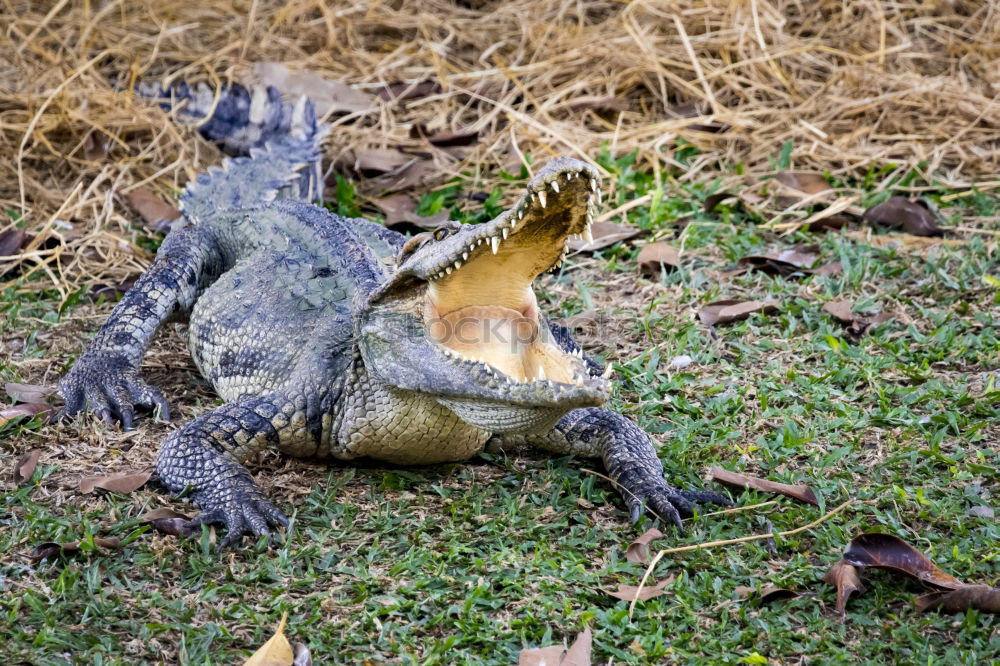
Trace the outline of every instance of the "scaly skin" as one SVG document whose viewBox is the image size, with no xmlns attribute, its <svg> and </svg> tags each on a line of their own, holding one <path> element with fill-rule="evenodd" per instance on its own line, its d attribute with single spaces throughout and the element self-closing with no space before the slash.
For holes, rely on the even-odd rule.
<svg viewBox="0 0 1000 666">
<path fill-rule="evenodd" d="M 488 440 L 501 445 L 522 442 L 559 453 L 601 458 L 635 521 L 645 508 L 676 525 L 701 502 L 729 503 L 721 494 L 677 490 L 664 482 L 662 466 L 649 436 L 624 417 L 601 407 L 610 386 L 565 329 L 550 325 L 538 312 L 529 285 L 533 277 L 559 261 L 568 234 L 587 234 L 595 206 L 596 174 L 588 165 L 561 158 L 539 172 L 518 204 L 488 224 L 460 225 L 409 239 L 365 220 L 347 220 L 304 202 L 318 194 L 319 143 L 325 133 L 307 102 L 283 103 L 274 90 L 248 91 L 236 85 L 221 91 L 214 117 L 200 129 L 242 157 L 198 177 L 180 197 L 188 225 L 170 233 L 147 272 L 118 304 L 89 347 L 59 384 L 70 416 L 87 408 L 130 429 L 136 405 L 169 412 L 161 394 L 138 378 L 142 358 L 156 328 L 171 316 L 189 317 L 190 350 L 198 366 L 226 403 L 178 429 L 164 441 L 157 463 L 158 478 L 173 493 L 187 493 L 203 511 L 195 523 L 224 523 L 229 530 L 222 546 L 287 525 L 284 515 L 269 502 L 241 463 L 271 445 L 291 455 L 350 459 L 368 457 L 399 464 L 426 464 L 467 459 L 482 450 Z M 182 86 L 142 88 L 146 94 L 188 101 L 179 117 L 198 120 L 213 104 L 214 92 Z M 525 331 L 526 338 L 465 338 L 456 332 L 469 323 L 493 331 Z M 446 324 L 459 327 L 442 338 L 432 327 Z"/>
</svg>

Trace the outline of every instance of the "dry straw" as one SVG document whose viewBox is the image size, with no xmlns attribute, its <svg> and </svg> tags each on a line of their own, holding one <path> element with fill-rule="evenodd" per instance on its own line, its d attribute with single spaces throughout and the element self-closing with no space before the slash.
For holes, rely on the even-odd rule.
<svg viewBox="0 0 1000 666">
<path fill-rule="evenodd" d="M 136 244 L 133 216 L 119 195 L 144 182 L 169 198 L 199 169 L 219 158 L 215 150 L 165 120 L 163 113 L 115 89 L 140 77 L 176 76 L 213 81 L 239 77 L 250 62 L 277 61 L 375 92 L 388 83 L 434 81 L 442 87 L 438 93 L 406 101 L 378 102 L 371 110 L 340 121 L 328 147 L 330 159 L 358 149 L 402 146 L 431 152 L 435 166 L 428 187 L 460 172 L 475 180 L 469 187 L 486 188 L 499 166 L 510 166 L 524 152 L 541 161 L 556 155 L 592 156 L 605 144 L 618 154 L 637 150 L 641 164 L 669 172 L 679 137 L 703 151 L 679 176 L 691 180 L 714 177 L 710 165 L 743 163 L 751 174 L 770 170 L 769 157 L 791 139 L 795 167 L 855 175 L 875 164 L 924 165 L 922 171 L 959 187 L 995 178 L 1000 161 L 1000 0 L 730 0 L 639 2 L 548 0 L 370 2 L 173 0 L 137 2 L 4 0 L 0 8 L 0 143 L 0 205 L 40 234 L 19 260 L 43 268 L 44 278 L 21 288 L 57 287 L 67 295 L 71 286 L 112 282 L 139 270 L 150 255 Z M 477 130 L 481 140 L 459 159 L 410 136 L 416 122 L 435 129 Z"/>
</svg>

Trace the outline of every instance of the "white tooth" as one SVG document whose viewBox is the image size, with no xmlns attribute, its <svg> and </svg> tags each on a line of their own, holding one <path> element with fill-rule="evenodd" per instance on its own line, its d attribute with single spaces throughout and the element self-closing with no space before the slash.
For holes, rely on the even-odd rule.
<svg viewBox="0 0 1000 666">
<path fill-rule="evenodd" d="M 452 271 L 452 268 L 447 266 L 445 270 L 446 274 L 450 275 Z"/>
<path fill-rule="evenodd" d="M 544 366 L 539 366 L 538 373 L 538 380 L 543 380 L 546 378 L 544 368 Z"/>
<path fill-rule="evenodd" d="M 454 263 L 454 269 L 457 270 L 461 267 L 462 263 L 461 261 L 456 260 Z"/>
<path fill-rule="evenodd" d="M 588 223 L 582 235 L 585 241 L 589 244 L 594 242 L 594 241 L 589 220 Z"/>
<path fill-rule="evenodd" d="M 610 365 L 608 365 L 602 375 L 603 380 L 604 379 L 608 379 L 612 376 L 613 372 L 613 367 Z"/>
<path fill-rule="evenodd" d="M 484 241 L 485 240 L 481 238 L 477 240 L 476 246 L 477 246 L 481 245 Z"/>
<path fill-rule="evenodd" d="M 507 239 L 509 231 L 506 227 L 502 229 L 502 233 L 503 239 Z"/>
<path fill-rule="evenodd" d="M 498 251 L 500 239 L 495 236 L 490 238 L 492 252 L 495 256 Z"/>
<path fill-rule="evenodd" d="M 591 179 L 590 184 L 592 190 L 596 192 L 598 191 L 598 181 L 595 179 Z"/>
<path fill-rule="evenodd" d="M 547 204 L 546 201 L 546 193 L 543 191 L 539 191 L 537 194 L 540 203 L 542 208 L 545 208 Z"/>
<path fill-rule="evenodd" d="M 467 251 L 462 253 L 462 257 L 463 261 L 467 260 L 469 255 L 469 254 Z"/>
<path fill-rule="evenodd" d="M 519 221 L 523 218 L 524 214 L 524 211 L 525 210 L 521 209 L 517 211 L 517 220 Z"/>
<path fill-rule="evenodd" d="M 556 181 L 552 181 L 551 186 L 554 191 L 554 192 L 558 193 L 559 191 L 558 183 Z"/>
</svg>

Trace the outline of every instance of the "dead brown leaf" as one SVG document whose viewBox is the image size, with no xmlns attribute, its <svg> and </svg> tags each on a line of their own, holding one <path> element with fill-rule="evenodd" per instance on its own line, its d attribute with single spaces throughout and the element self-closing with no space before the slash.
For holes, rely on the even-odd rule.
<svg viewBox="0 0 1000 666">
<path fill-rule="evenodd" d="M 915 601 L 917 609 L 923 612 L 931 610 L 937 610 L 948 613 L 961 613 L 971 608 L 982 612 L 995 613 L 1000 613 L 1000 588 L 983 585 L 967 585 L 957 589 L 935 592 L 918 597 Z"/>
<path fill-rule="evenodd" d="M 808 272 L 819 258 L 819 254 L 794 248 L 757 255 L 750 255 L 740 259 L 740 263 L 769 274 L 786 276 L 797 272 L 801 273 Z"/>
<path fill-rule="evenodd" d="M 789 589 L 775 586 L 768 586 L 762 589 L 759 601 L 761 605 L 772 603 L 772 602 L 785 599 L 793 599 L 799 597 L 799 593 Z"/>
<path fill-rule="evenodd" d="M 937 567 L 929 558 L 900 538 L 882 533 L 866 533 L 854 538 L 843 554 L 843 560 L 849 564 L 859 567 L 874 567 L 903 572 L 924 582 L 950 589 L 956 589 L 967 585 Z"/>
<path fill-rule="evenodd" d="M 631 585 L 619 584 L 617 589 L 613 591 L 606 589 L 606 593 L 613 597 L 624 601 L 631 602 L 638 599 L 643 601 L 655 598 L 668 592 L 666 588 L 674 583 L 676 579 L 675 575 L 671 575 L 654 585 L 640 587 Z"/>
<path fill-rule="evenodd" d="M 80 493 L 88 494 L 99 488 L 108 491 L 123 494 L 131 493 L 143 486 L 152 477 L 152 470 L 142 470 L 109 475 L 88 476 L 80 479 L 79 486 Z"/>
<path fill-rule="evenodd" d="M 662 269 L 673 270 L 680 266 L 680 258 L 679 251 L 674 247 L 662 242 L 655 242 L 643 246 L 639 253 L 637 260 L 640 275 L 645 277 L 658 278 Z"/>
<path fill-rule="evenodd" d="M 573 238 L 568 241 L 568 247 L 574 251 L 593 251 L 609 247 L 620 241 L 628 240 L 638 236 L 644 232 L 636 227 L 608 222 L 594 222 L 591 226 L 591 232 L 594 240 L 591 244 L 580 238 Z"/>
<path fill-rule="evenodd" d="M 285 96 L 297 98 L 305 94 L 312 101 L 318 118 L 331 113 L 350 113 L 367 111 L 376 104 L 373 97 L 342 82 L 330 79 L 313 72 L 292 70 L 281 64 L 274 62 L 257 62 L 250 67 L 248 79 L 254 83 L 273 86 Z"/>
<path fill-rule="evenodd" d="M 13 474 L 15 485 L 22 486 L 31 481 L 42 453 L 42 449 L 34 449 L 25 453 L 15 462 Z"/>
<path fill-rule="evenodd" d="M 55 542 L 46 542 L 41 544 L 31 551 L 29 558 L 36 562 L 59 555 L 76 553 L 80 551 L 80 542 L 77 541 L 59 543 Z M 118 549 L 120 546 L 120 540 L 116 537 L 94 537 L 94 544 L 100 548 L 108 550 Z"/>
<path fill-rule="evenodd" d="M 850 301 L 842 300 L 826 302 L 822 309 L 844 325 L 845 331 L 852 340 L 856 341 L 860 339 L 869 328 L 877 326 L 890 320 L 892 316 L 882 313 L 869 316 L 853 312 L 853 307 Z"/>
<path fill-rule="evenodd" d="M 729 471 L 713 465 L 709 470 L 711 479 L 730 485 L 743 488 L 751 488 L 765 492 L 779 494 L 791 497 L 802 502 L 818 506 L 819 503 L 813 490 L 805 484 L 791 485 L 753 477 Z"/>
<path fill-rule="evenodd" d="M 273 636 L 258 649 L 248 660 L 244 662 L 244 666 L 293 666 L 295 658 L 292 647 L 284 634 L 284 630 L 288 616 L 287 612 L 282 615 L 280 623 Z"/>
<path fill-rule="evenodd" d="M 0 409 L 0 426 L 19 418 L 26 417 L 30 418 L 37 415 L 54 414 L 54 410 L 52 406 L 46 403 L 22 403 L 4 409 Z"/>
<path fill-rule="evenodd" d="M 655 528 L 650 528 L 639 537 L 634 540 L 626 549 L 626 557 L 627 561 L 635 563 L 648 564 L 649 560 L 649 543 L 664 536 L 662 532 Z"/>
<path fill-rule="evenodd" d="M 411 138 L 423 138 L 433 145 L 441 148 L 473 145 L 478 142 L 479 135 L 478 131 L 461 131 L 441 130 L 431 133 L 423 123 L 416 123 L 411 127 L 410 134 Z"/>
<path fill-rule="evenodd" d="M 704 305 L 698 313 L 699 320 L 706 326 L 714 326 L 742 320 L 757 312 L 769 313 L 777 310 L 778 302 L 774 300 L 758 301 L 721 300 Z"/>
<path fill-rule="evenodd" d="M 870 208 L 864 212 L 863 219 L 871 223 L 884 226 L 893 229 L 898 229 L 910 234 L 927 237 L 939 237 L 944 235 L 944 231 L 938 227 L 933 213 L 925 207 L 902 196 L 894 196 L 886 201 Z"/>
<path fill-rule="evenodd" d="M 391 148 L 389 149 L 362 149 L 349 152 L 337 163 L 366 177 L 372 177 L 392 172 L 412 164 L 421 158 L 403 152 L 397 149 Z"/>
<path fill-rule="evenodd" d="M 17 402 L 34 403 L 45 403 L 47 398 L 55 393 L 55 388 L 49 386 L 30 384 L 26 384 L 11 382 L 5 383 L 5 391 L 10 398 Z"/>
<path fill-rule="evenodd" d="M 184 537 L 189 536 L 200 531 L 200 527 L 193 527 L 189 524 L 191 519 L 184 514 L 172 510 L 168 508 L 159 508 L 149 511 L 143 515 L 142 521 L 148 523 L 156 530 L 161 533 L 175 536 Z"/>
<path fill-rule="evenodd" d="M 576 638 L 568 650 L 558 645 L 539 648 L 525 648 L 519 654 L 518 666 L 591 666 L 592 638 L 592 632 L 587 626 Z"/>
<path fill-rule="evenodd" d="M 841 262 L 829 262 L 811 271 L 815 275 L 824 276 L 841 275 L 843 272 L 843 267 Z"/>
<path fill-rule="evenodd" d="M 155 194 L 149 187 L 143 185 L 129 191 L 124 195 L 128 203 L 142 218 L 148 228 L 161 233 L 168 232 L 173 221 L 181 217 L 180 211 Z"/>
<path fill-rule="evenodd" d="M 12 257 L 19 253 L 21 248 L 29 242 L 30 237 L 23 229 L 17 228 L 13 228 L 0 232 L 0 257 Z M 3 264 L 0 265 L 1 270 Z"/>
<path fill-rule="evenodd" d="M 382 210 L 385 216 L 385 226 L 391 228 L 405 227 L 410 224 L 422 230 L 434 230 L 449 220 L 450 214 L 447 209 L 443 209 L 433 216 L 421 216 L 416 213 L 417 201 L 411 196 L 402 192 L 389 196 L 371 200 L 372 203 Z"/>
<path fill-rule="evenodd" d="M 860 580 L 860 576 L 856 567 L 841 559 L 831 567 L 824 577 L 825 582 L 835 587 L 837 591 L 836 610 L 841 617 L 845 617 L 846 609 L 846 604 L 851 594 L 855 592 L 864 592 L 864 587 Z"/>
</svg>

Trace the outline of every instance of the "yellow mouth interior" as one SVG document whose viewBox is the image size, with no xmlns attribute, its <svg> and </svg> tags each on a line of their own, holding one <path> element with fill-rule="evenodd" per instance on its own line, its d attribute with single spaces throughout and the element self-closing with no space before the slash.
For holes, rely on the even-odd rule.
<svg viewBox="0 0 1000 666">
<path fill-rule="evenodd" d="M 535 277 L 561 262 L 570 233 L 585 233 L 589 224 L 588 190 L 573 190 L 565 184 L 560 192 L 558 182 L 553 193 L 529 196 L 524 206 L 495 229 L 493 235 L 475 240 L 463 259 L 428 283 L 424 316 L 429 337 L 451 354 L 463 359 L 487 364 L 518 383 L 545 380 L 570 384 L 581 384 L 588 374 L 579 355 L 565 352 L 555 344 L 548 329 L 540 325 L 537 303 L 531 284 Z"/>
</svg>

